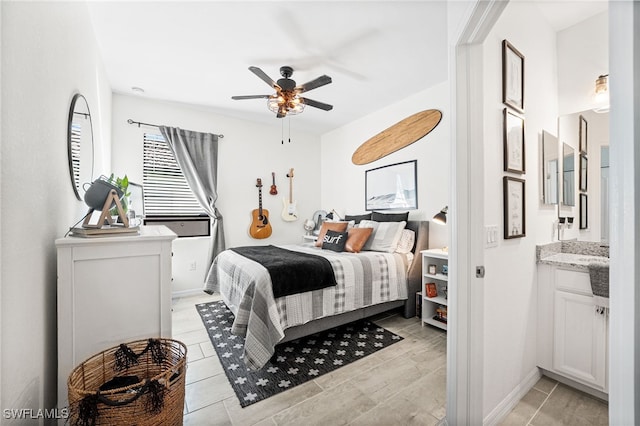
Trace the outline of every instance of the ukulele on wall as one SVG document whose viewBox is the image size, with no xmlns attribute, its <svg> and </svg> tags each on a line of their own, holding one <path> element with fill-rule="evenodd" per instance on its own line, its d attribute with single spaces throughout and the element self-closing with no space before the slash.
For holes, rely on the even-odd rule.
<svg viewBox="0 0 640 426">
<path fill-rule="evenodd" d="M 262 182 L 260 178 L 257 179 L 256 187 L 258 187 L 258 193 L 259 205 L 258 209 L 254 209 L 252 212 L 252 221 L 249 232 L 251 237 L 257 239 L 261 239 L 268 238 L 272 233 L 272 228 L 268 218 L 268 210 L 262 208 Z"/>
<path fill-rule="evenodd" d="M 270 188 L 270 192 L 268 192 L 272 195 L 276 195 L 278 194 L 277 187 L 275 181 L 275 172 L 272 172 L 272 182 L 273 182 Z"/>
<path fill-rule="evenodd" d="M 286 175 L 289 180 L 289 195 L 288 199 L 283 197 L 283 204 L 284 206 L 282 214 L 282 219 L 286 221 L 294 221 L 298 219 L 296 207 L 296 203 L 293 199 L 293 184 L 294 170 L 292 167 L 287 175 Z"/>
</svg>

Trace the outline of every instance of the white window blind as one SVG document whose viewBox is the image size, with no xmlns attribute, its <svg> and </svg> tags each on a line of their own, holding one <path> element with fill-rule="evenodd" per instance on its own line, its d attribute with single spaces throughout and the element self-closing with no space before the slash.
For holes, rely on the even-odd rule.
<svg viewBox="0 0 640 426">
<path fill-rule="evenodd" d="M 82 132 L 82 126 L 76 123 L 72 123 L 71 128 L 71 141 L 70 145 L 71 159 L 73 175 L 74 183 L 76 188 L 80 188 L 82 184 L 80 181 L 80 160 Z"/>
<path fill-rule="evenodd" d="M 205 213 L 195 197 L 178 165 L 168 144 L 162 135 L 144 133 L 143 154 L 143 179 L 145 216 L 197 216 Z"/>
</svg>

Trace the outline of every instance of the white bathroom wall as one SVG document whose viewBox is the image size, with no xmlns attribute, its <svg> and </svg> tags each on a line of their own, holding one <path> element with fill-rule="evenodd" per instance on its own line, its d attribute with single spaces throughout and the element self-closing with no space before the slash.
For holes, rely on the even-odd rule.
<svg viewBox="0 0 640 426">
<path fill-rule="evenodd" d="M 593 96 L 595 92 L 595 81 L 599 75 L 609 74 L 608 13 L 603 12 L 557 33 L 558 83 L 558 105 L 559 115 L 566 115 L 593 108 L 595 104 Z"/>
<path fill-rule="evenodd" d="M 111 91 L 97 47 L 86 4 L 81 2 L 2 2 L 2 108 L 1 183 L 2 202 L 1 221 L 2 286 L 1 373 L 2 398 L 0 405 L 3 409 L 44 409 L 55 407 L 57 399 L 56 258 L 55 239 L 63 236 L 69 227 L 87 213 L 86 205 L 75 198 L 69 174 L 67 152 L 67 126 L 70 103 L 74 93 L 79 92 L 86 97 L 92 116 L 97 174 L 109 169 L 110 157 L 103 155 L 110 151 Z M 19 424 L 3 418 L 3 424 Z"/>
<path fill-rule="evenodd" d="M 575 184 L 576 199 L 575 208 L 560 207 L 560 216 L 572 216 L 576 217 L 573 229 L 561 229 L 561 238 L 600 241 L 600 152 L 600 146 L 608 144 L 608 114 L 597 114 L 590 110 L 597 106 L 594 98 L 595 90 L 595 81 L 599 75 L 609 74 L 608 12 L 603 12 L 557 33 L 558 83 L 559 128 L 560 146 L 564 142 L 576 149 L 576 165 L 579 165 L 578 140 L 578 116 L 581 112 L 587 119 L 588 125 L 588 206 L 589 230 L 579 230 L 578 221 L 580 212 L 579 203 L 578 179 Z"/>
<path fill-rule="evenodd" d="M 552 237 L 552 227 L 556 212 L 555 208 L 540 204 L 539 142 L 542 130 L 555 130 L 558 112 L 557 93 L 556 35 L 536 6 L 530 2 L 510 2 L 483 44 L 483 84 L 485 118 L 484 143 L 484 225 L 498 225 L 500 236 L 497 247 L 485 249 L 484 259 L 486 271 L 484 282 L 484 419 L 495 420 L 508 405 L 513 397 L 537 374 L 536 361 L 536 281 L 535 244 L 550 242 Z M 505 38 L 525 56 L 525 114 L 525 148 L 526 172 L 523 176 L 503 172 L 503 119 L 502 88 L 502 42 Z M 503 177 L 507 175 L 526 179 L 526 234 L 525 238 L 503 239 Z"/>
<path fill-rule="evenodd" d="M 450 152 L 449 82 L 443 82 L 429 89 L 419 92 L 414 95 L 326 134 L 322 135 L 321 166 L 321 203 L 317 207 L 329 211 L 334 208 L 340 215 L 365 213 L 365 171 L 385 165 L 417 159 L 418 201 L 418 209 L 410 211 L 409 220 L 429 220 L 445 206 L 449 204 Z M 363 165 L 354 165 L 351 160 L 354 151 L 365 141 L 399 121 L 413 114 L 428 109 L 439 109 L 443 114 L 442 120 L 433 131 L 418 141 L 409 146 L 369 164 Z M 432 223 L 430 227 L 430 247 L 448 247 L 448 227 Z"/>
<path fill-rule="evenodd" d="M 158 129 L 127 124 L 128 119 L 141 122 L 178 127 L 196 131 L 223 134 L 225 138 L 219 139 L 218 164 L 218 208 L 223 217 L 224 232 L 227 246 L 300 243 L 304 234 L 303 219 L 310 217 L 320 204 L 320 137 L 302 131 L 296 127 L 295 117 L 291 118 L 291 143 L 287 142 L 288 130 L 283 145 L 281 119 L 274 118 L 271 126 L 223 116 L 194 105 L 149 100 L 143 97 L 119 94 L 113 94 L 113 134 L 112 171 L 119 175 L 127 174 L 131 181 L 142 183 L 142 144 L 144 131 L 159 133 Z M 174 295 L 200 291 L 208 270 L 207 265 L 209 238 L 179 238 L 174 245 L 173 272 L 174 276 L 173 291 Z M 258 191 L 256 187 L 256 178 L 261 178 L 263 183 L 263 207 L 269 211 L 273 232 L 272 236 L 266 239 L 257 240 L 250 237 L 248 231 L 251 221 L 251 211 L 258 208 Z M 285 176 L 290 168 L 294 168 L 293 197 L 297 204 L 299 221 L 287 222 L 282 219 L 283 197 L 288 196 L 288 181 Z M 271 172 L 275 172 L 278 195 L 270 195 Z M 270 114 L 265 107 L 265 114 Z"/>
</svg>

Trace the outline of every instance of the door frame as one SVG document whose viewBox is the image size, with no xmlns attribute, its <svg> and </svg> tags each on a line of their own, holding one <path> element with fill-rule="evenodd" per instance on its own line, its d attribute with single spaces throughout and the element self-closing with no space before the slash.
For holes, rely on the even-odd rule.
<svg viewBox="0 0 640 426">
<path fill-rule="evenodd" d="M 449 289 L 450 320 L 447 343 L 447 403 L 445 423 L 453 425 L 482 424 L 483 420 L 484 326 L 484 296 L 483 279 L 476 276 L 476 266 L 482 266 L 484 262 L 483 226 L 484 220 L 484 165 L 482 160 L 484 150 L 483 133 L 483 63 L 482 44 L 509 1 L 489 0 L 476 2 L 467 12 L 466 22 L 459 34 L 454 35 L 450 56 L 452 113 L 452 118 L 451 177 L 450 279 L 452 283 Z"/>
</svg>

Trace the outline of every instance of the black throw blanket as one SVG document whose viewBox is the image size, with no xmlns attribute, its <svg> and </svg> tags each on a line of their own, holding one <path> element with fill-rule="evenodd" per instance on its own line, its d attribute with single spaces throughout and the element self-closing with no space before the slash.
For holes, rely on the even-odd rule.
<svg viewBox="0 0 640 426">
<path fill-rule="evenodd" d="M 270 245 L 268 246 L 251 246 L 231 248 L 235 252 L 261 264 L 267 269 L 271 277 L 273 293 L 275 298 L 319 289 L 336 285 L 333 269 L 330 262 L 324 257 L 284 249 Z"/>
</svg>

